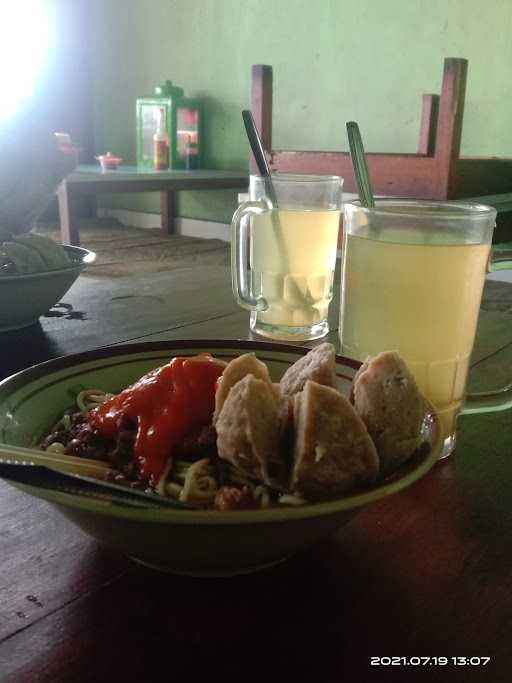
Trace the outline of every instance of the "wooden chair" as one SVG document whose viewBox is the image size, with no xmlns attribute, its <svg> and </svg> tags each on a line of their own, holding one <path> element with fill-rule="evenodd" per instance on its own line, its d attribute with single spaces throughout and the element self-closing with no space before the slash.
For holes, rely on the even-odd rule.
<svg viewBox="0 0 512 683">
<path fill-rule="evenodd" d="M 441 200 L 512 192 L 512 158 L 494 158 L 460 157 L 460 148 L 468 61 L 464 59 L 444 59 L 444 68 L 441 95 L 429 94 L 423 96 L 420 133 L 417 154 L 368 153 L 368 163 L 375 193 L 379 194 Z M 278 151 L 272 149 L 272 66 L 254 65 L 252 69 L 251 108 L 273 171 L 294 173 L 337 174 L 345 178 L 344 189 L 348 192 L 357 192 L 349 152 L 293 151 Z M 256 169 L 251 159 L 251 170 Z"/>
</svg>

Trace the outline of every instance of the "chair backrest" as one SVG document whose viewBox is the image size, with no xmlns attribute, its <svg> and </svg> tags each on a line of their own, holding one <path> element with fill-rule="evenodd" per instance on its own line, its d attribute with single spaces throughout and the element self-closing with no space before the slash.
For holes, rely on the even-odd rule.
<svg viewBox="0 0 512 683">
<path fill-rule="evenodd" d="M 418 151 L 414 154 L 388 153 L 367 153 L 369 169 L 375 194 L 440 200 L 477 195 L 510 192 L 512 188 L 512 159 L 460 157 L 460 148 L 468 63 L 466 59 L 449 58 L 444 60 L 444 66 L 441 95 L 431 94 L 423 95 Z M 265 65 L 252 65 L 251 108 L 273 171 L 294 173 L 335 174 L 345 177 L 344 189 L 348 192 L 357 192 L 349 152 L 272 150 L 272 67 Z M 251 158 L 251 170 L 255 171 L 254 162 Z"/>
</svg>

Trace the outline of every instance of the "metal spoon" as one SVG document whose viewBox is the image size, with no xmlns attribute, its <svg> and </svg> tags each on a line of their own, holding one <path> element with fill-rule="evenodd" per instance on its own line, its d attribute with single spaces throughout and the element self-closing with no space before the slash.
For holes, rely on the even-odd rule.
<svg viewBox="0 0 512 683">
<path fill-rule="evenodd" d="M 267 161 L 262 142 L 255 123 L 252 114 L 249 110 L 242 110 L 242 116 L 251 149 L 260 173 L 264 181 L 265 193 L 273 210 L 270 216 L 280 256 L 282 267 L 284 273 L 290 273 L 289 261 L 278 211 L 278 203 L 276 194 L 272 179 L 271 171 Z M 309 302 L 307 298 L 294 280 L 290 278 L 289 284 L 293 298 L 299 301 Z"/>
<path fill-rule="evenodd" d="M 193 509 L 193 507 L 175 499 L 163 497 L 153 493 L 129 488 L 103 479 L 110 468 L 100 463 L 93 466 L 90 460 L 83 464 L 83 470 L 77 467 L 76 461 L 81 459 L 66 455 L 61 458 L 50 456 L 46 465 L 44 453 L 39 454 L 31 449 L 9 446 L 0 446 L 0 477 L 9 481 L 49 490 L 53 490 L 115 504 L 141 508 L 166 507 L 185 509 Z M 72 460 L 66 471 L 63 466 L 64 457 Z M 88 473 L 79 475 L 76 470 Z"/>
</svg>

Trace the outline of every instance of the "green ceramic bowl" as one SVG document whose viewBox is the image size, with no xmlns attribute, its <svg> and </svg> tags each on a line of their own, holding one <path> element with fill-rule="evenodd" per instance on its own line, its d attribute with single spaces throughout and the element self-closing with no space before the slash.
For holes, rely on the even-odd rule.
<svg viewBox="0 0 512 683">
<path fill-rule="evenodd" d="M 87 265 L 93 263 L 96 257 L 95 253 L 84 248 L 67 245 L 63 245 L 74 263 L 67 268 L 23 275 L 0 276 L 0 332 L 23 328 L 33 324 L 53 306 L 60 301 L 61 297 L 66 293 Z"/>
<path fill-rule="evenodd" d="M 425 422 L 425 439 L 431 447 L 416 456 L 389 479 L 363 491 L 332 501 L 297 507 L 287 507 L 264 510 L 223 512 L 180 510 L 168 508 L 148 510 L 125 507 L 120 505 L 27 486 L 19 486 L 25 491 L 49 502 L 91 536 L 142 563 L 160 569 L 191 575 L 229 575 L 253 571 L 276 563 L 312 545 L 336 530 L 354 515 L 359 508 L 399 491 L 423 476 L 438 459 L 442 444 L 437 417 L 433 414 Z M 194 355 L 206 350 L 226 361 L 248 351 L 254 351 L 260 359 L 267 363 L 274 379 L 278 380 L 287 368 L 309 349 L 265 342 L 196 340 L 136 344 L 110 347 L 60 358 L 30 368 L 7 379 L 0 383 L 0 442 L 20 446 L 32 446 L 72 403 L 68 389 L 76 384 L 115 392 L 125 387 L 153 368 L 165 364 L 173 356 Z M 346 394 L 358 363 L 338 356 L 337 373 L 340 389 Z"/>
</svg>

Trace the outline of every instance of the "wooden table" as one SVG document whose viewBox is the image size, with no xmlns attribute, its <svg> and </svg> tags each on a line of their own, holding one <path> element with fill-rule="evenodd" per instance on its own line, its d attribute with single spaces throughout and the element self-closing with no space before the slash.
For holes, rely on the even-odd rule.
<svg viewBox="0 0 512 683">
<path fill-rule="evenodd" d="M 133 166 L 120 166 L 117 170 L 104 171 L 97 165 L 81 165 L 61 183 L 58 192 L 58 197 L 62 242 L 79 246 L 79 230 L 77 220 L 77 203 L 80 197 L 104 193 L 133 192 L 159 192 L 161 196 L 161 228 L 171 234 L 174 230 L 175 192 L 191 190 L 209 190 L 237 188 L 248 189 L 249 178 L 247 172 L 236 172 L 212 170 L 168 170 L 158 171 L 150 169 L 143 169 Z"/>
<path fill-rule="evenodd" d="M 512 412 L 461 417 L 456 453 L 407 490 L 363 510 L 327 542 L 266 572 L 230 579 L 193 579 L 161 574 L 142 567 L 89 539 L 48 505 L 0 482 L 0 682 L 5 683 L 57 683 L 225 680 L 322 683 L 384 681 L 509 682 L 512 665 Z M 49 357 L 133 339 L 223 338 L 248 337 L 248 316 L 233 304 L 228 273 L 217 267 L 109 280 L 81 277 L 64 299 L 74 310 L 58 309 L 34 328 L 0 335 L 0 371 L 1 377 Z M 470 382 L 472 389 L 504 384 L 512 369 L 512 285 L 490 282 L 486 288 Z M 423 657 L 491 657 L 488 665 L 419 664 L 370 666 L 370 657 Z M 338 304 L 332 307 L 334 325 Z"/>
</svg>

